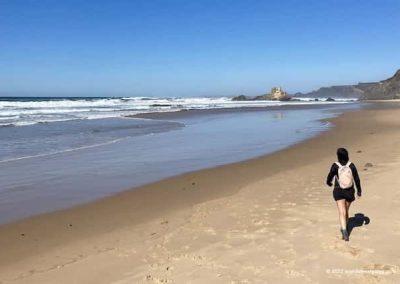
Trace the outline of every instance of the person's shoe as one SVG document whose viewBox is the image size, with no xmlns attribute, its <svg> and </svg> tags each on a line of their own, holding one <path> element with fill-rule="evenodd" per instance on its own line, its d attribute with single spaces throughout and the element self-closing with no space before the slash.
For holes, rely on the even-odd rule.
<svg viewBox="0 0 400 284">
<path fill-rule="evenodd" d="M 348 233 L 346 229 L 341 229 L 342 237 L 343 240 L 348 241 L 349 241 L 349 237 Z"/>
</svg>

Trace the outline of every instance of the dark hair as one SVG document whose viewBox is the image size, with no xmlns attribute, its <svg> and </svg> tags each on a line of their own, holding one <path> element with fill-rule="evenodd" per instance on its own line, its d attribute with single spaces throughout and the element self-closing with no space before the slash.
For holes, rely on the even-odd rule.
<svg viewBox="0 0 400 284">
<path fill-rule="evenodd" d="M 346 164 L 349 160 L 349 156 L 348 151 L 344 148 L 338 148 L 337 153 L 338 160 L 342 165 Z"/>
</svg>

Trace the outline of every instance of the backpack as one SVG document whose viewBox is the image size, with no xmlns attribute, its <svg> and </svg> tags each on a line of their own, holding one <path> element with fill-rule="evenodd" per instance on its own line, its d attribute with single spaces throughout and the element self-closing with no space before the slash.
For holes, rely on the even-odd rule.
<svg viewBox="0 0 400 284">
<path fill-rule="evenodd" d="M 347 189 L 353 186 L 353 176 L 352 171 L 350 167 L 351 162 L 349 161 L 346 165 L 342 165 L 338 162 L 335 163 L 339 166 L 337 180 L 340 187 L 340 188 L 345 189 Z"/>
</svg>

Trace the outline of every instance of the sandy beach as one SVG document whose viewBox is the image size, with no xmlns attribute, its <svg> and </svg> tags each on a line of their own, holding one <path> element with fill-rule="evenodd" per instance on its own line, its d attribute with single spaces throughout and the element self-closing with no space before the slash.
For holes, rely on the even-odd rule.
<svg viewBox="0 0 400 284">
<path fill-rule="evenodd" d="M 400 137 L 399 102 L 385 102 L 364 110 L 346 113 L 339 117 L 331 120 L 335 127 L 319 136 L 272 154 L 247 161 L 189 173 L 131 190 L 78 207 L 39 216 L 0 226 L 0 283 L 245 283 L 340 283 L 344 281 L 354 283 L 400 283 L 400 250 L 398 243 L 400 236 L 400 191 Z M 330 188 L 325 185 L 325 179 L 338 147 L 346 147 L 359 171 L 364 195 L 351 206 L 350 213 L 354 226 L 348 243 L 341 240 L 337 211 Z"/>
</svg>

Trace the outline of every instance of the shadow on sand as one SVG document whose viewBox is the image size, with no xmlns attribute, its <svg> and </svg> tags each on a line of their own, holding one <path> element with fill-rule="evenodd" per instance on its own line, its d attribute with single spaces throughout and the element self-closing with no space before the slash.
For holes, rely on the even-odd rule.
<svg viewBox="0 0 400 284">
<path fill-rule="evenodd" d="M 353 216 L 355 217 L 350 217 L 348 221 L 348 234 L 350 235 L 354 227 L 360 227 L 364 225 L 368 225 L 370 222 L 370 218 L 366 216 L 362 213 L 357 213 Z"/>
</svg>

